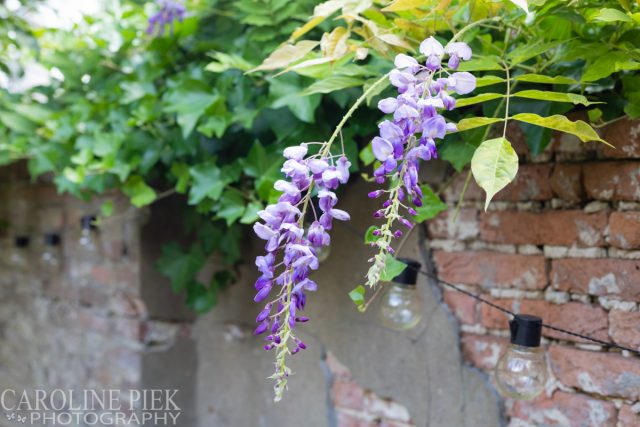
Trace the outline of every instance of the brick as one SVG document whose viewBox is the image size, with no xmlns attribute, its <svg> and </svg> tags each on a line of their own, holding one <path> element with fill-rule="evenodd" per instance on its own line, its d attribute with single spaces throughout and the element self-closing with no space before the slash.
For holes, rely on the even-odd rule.
<svg viewBox="0 0 640 427">
<path fill-rule="evenodd" d="M 623 404 L 619 411 L 618 420 L 618 427 L 636 427 L 640 426 L 640 414 L 635 412 L 630 405 Z"/>
<path fill-rule="evenodd" d="M 469 334 L 463 334 L 461 340 L 462 349 L 465 360 L 469 361 L 473 365 L 481 369 L 490 370 L 494 369 L 500 357 L 504 352 L 509 342 L 508 339 L 494 336 L 485 336 Z"/>
<path fill-rule="evenodd" d="M 518 173 L 514 181 L 509 184 L 502 190 L 495 195 L 494 200 L 505 201 L 537 201 L 550 200 L 553 196 L 550 181 L 552 167 L 551 164 L 524 164 L 519 167 Z"/>
<path fill-rule="evenodd" d="M 400 404 L 389 399 L 383 399 L 371 392 L 367 392 L 365 396 L 364 409 L 366 413 L 389 420 L 404 422 L 406 423 L 411 421 L 410 415 L 407 409 Z"/>
<path fill-rule="evenodd" d="M 336 413 L 336 427 L 372 427 L 376 425 L 375 423 L 366 420 L 358 417 L 354 414 L 347 413 L 339 410 Z"/>
<path fill-rule="evenodd" d="M 472 285 L 480 285 L 487 288 L 495 287 L 529 289 L 544 289 L 547 285 L 544 256 L 536 256 L 509 254 L 484 251 L 473 252 L 469 251 L 461 252 L 452 252 L 434 251 L 434 259 L 441 279 L 449 282 Z"/>
<path fill-rule="evenodd" d="M 600 200 L 623 201 L 635 201 L 640 200 L 640 163 L 631 161 L 620 161 L 618 162 L 606 162 L 590 163 L 584 164 L 584 182 L 586 193 L 589 198 Z"/>
<path fill-rule="evenodd" d="M 550 277 L 552 286 L 557 290 L 575 292 L 600 296 L 612 296 L 627 300 L 640 301 L 640 260 L 612 259 L 579 259 L 564 259 L 552 260 L 552 267 Z"/>
<path fill-rule="evenodd" d="M 582 183 L 582 164 L 556 164 L 553 170 L 550 180 L 550 185 L 553 192 L 556 196 L 564 200 L 572 202 L 579 202 L 583 200 L 585 196 L 584 189 Z"/>
<path fill-rule="evenodd" d="M 612 148 L 604 144 L 599 146 L 599 152 L 602 157 L 611 158 L 640 158 L 640 119 L 633 120 L 628 118 L 624 118 L 606 127 L 603 132 L 603 138 L 616 148 Z"/>
<path fill-rule="evenodd" d="M 497 304 L 510 310 L 541 317 L 545 323 L 603 340 L 608 340 L 608 321 L 607 312 L 597 305 L 585 304 L 573 301 L 561 305 L 542 300 L 492 300 Z M 486 305 L 481 305 L 481 317 L 483 326 L 488 328 L 507 329 L 508 324 L 504 314 Z M 581 339 L 546 328 L 543 328 L 543 335 L 550 338 L 581 342 L 585 342 Z"/>
<path fill-rule="evenodd" d="M 477 238 L 479 234 L 479 228 L 477 216 L 477 211 L 474 209 L 460 209 L 458 217 L 454 220 L 454 210 L 448 210 L 443 212 L 435 218 L 428 222 L 429 237 L 441 239 L 445 239 L 468 240 Z"/>
<path fill-rule="evenodd" d="M 443 292 L 443 299 L 451 311 L 459 320 L 461 322 L 465 324 L 475 324 L 477 321 L 477 305 L 474 299 L 457 291 L 447 291 L 449 290 Z"/>
<path fill-rule="evenodd" d="M 483 240 L 494 243 L 572 246 L 604 246 L 604 232 L 607 222 L 606 212 L 588 214 L 581 211 L 567 210 L 569 211 L 549 211 L 540 213 L 507 211 L 499 212 L 485 212 L 480 215 L 480 235 Z"/>
<path fill-rule="evenodd" d="M 640 312 L 628 312 L 614 309 L 609 312 L 609 325 L 610 335 L 614 342 L 620 345 L 636 349 L 636 350 L 640 351 Z"/>
<path fill-rule="evenodd" d="M 609 219 L 609 238 L 608 240 L 611 245 L 623 249 L 636 249 L 640 248 L 640 212 L 613 212 Z"/>
<path fill-rule="evenodd" d="M 331 391 L 332 400 L 335 406 L 357 410 L 364 410 L 364 404 L 365 392 L 363 388 L 357 384 L 352 382 L 335 381 L 332 386 Z"/>
<path fill-rule="evenodd" d="M 466 170 L 454 177 L 452 182 L 444 192 L 443 195 L 444 200 L 456 203 L 464 187 L 465 181 L 469 172 Z M 484 191 L 478 186 L 472 177 L 465 192 L 464 200 L 484 200 Z"/>
<path fill-rule="evenodd" d="M 335 381 L 350 382 L 352 379 L 352 375 L 349 369 L 337 359 L 337 358 L 332 352 L 328 351 L 326 354 L 325 362 Z"/>
<path fill-rule="evenodd" d="M 619 397 L 637 401 L 640 397 L 640 361 L 636 358 L 626 358 L 618 354 L 587 351 L 556 345 L 552 345 L 548 352 L 552 369 L 555 375 L 563 384 L 583 391 L 588 393 L 611 397 Z"/>
<path fill-rule="evenodd" d="M 532 425 L 540 426 L 587 427 L 616 427 L 616 411 L 615 406 L 612 402 L 595 399 L 585 395 L 556 391 L 552 397 L 541 396 L 532 401 L 515 401 L 510 411 L 511 415 Z"/>
</svg>

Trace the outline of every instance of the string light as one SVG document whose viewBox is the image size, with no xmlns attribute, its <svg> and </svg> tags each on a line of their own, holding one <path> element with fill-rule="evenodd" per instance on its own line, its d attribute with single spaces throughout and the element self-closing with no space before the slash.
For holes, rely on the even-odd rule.
<svg viewBox="0 0 640 427">
<path fill-rule="evenodd" d="M 423 317 L 424 309 L 424 305 L 416 286 L 418 272 L 422 264 L 414 260 L 404 258 L 399 260 L 410 266 L 392 280 L 389 284 L 385 285 L 387 288 L 381 298 L 378 309 L 378 316 L 382 324 L 388 328 L 401 331 L 410 329 L 418 325 Z"/>
</svg>

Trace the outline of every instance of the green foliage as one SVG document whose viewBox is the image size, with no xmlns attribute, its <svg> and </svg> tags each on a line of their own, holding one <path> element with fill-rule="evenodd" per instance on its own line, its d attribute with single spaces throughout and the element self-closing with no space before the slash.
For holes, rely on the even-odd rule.
<svg viewBox="0 0 640 427">
<path fill-rule="evenodd" d="M 515 178 L 518 168 L 518 157 L 507 138 L 502 137 L 483 141 L 476 150 L 471 161 L 471 170 L 475 179 L 479 186 L 485 190 L 486 194 L 485 211 L 494 195 L 508 184 Z"/>
</svg>

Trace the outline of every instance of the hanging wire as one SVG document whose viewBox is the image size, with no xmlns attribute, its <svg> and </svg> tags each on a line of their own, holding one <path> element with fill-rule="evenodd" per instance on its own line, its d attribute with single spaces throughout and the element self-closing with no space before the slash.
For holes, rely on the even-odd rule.
<svg viewBox="0 0 640 427">
<path fill-rule="evenodd" d="M 420 274 L 429 278 L 441 285 L 455 290 L 495 309 L 498 310 L 504 314 L 513 317 L 517 314 L 509 310 L 488 300 L 477 294 L 466 290 L 456 285 L 443 280 L 437 276 L 419 268 L 413 267 L 407 264 L 407 267 L 416 271 Z M 607 348 L 614 348 L 628 352 L 636 356 L 640 356 L 640 351 L 611 342 L 605 341 L 586 335 L 585 335 L 553 325 L 549 324 L 543 322 L 542 327 L 571 336 L 575 337 L 601 345 Z M 365 234 L 360 232 L 350 224 L 341 222 L 340 224 L 352 233 L 364 239 Z"/>
</svg>

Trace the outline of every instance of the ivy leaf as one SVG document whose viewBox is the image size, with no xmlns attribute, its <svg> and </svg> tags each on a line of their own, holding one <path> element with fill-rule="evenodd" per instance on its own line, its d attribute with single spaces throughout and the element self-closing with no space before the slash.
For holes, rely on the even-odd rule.
<svg viewBox="0 0 640 427">
<path fill-rule="evenodd" d="M 304 40 L 294 44 L 284 44 L 274 51 L 264 60 L 262 64 L 248 71 L 248 73 L 251 73 L 262 70 L 273 70 L 283 68 L 292 63 L 301 59 L 315 48 L 319 43 L 316 41 Z"/>
<path fill-rule="evenodd" d="M 172 288 L 176 292 L 181 292 L 190 283 L 203 266 L 205 261 L 204 255 L 198 245 L 193 245 L 189 251 L 185 253 L 178 243 L 171 243 L 163 246 L 161 256 L 157 263 L 158 272 L 159 271 L 170 279 Z"/>
<path fill-rule="evenodd" d="M 534 83 L 547 84 L 578 84 L 578 82 L 574 79 L 562 76 L 549 76 L 538 74 L 521 74 L 523 75 L 516 76 L 515 79 L 517 81 Z"/>
<path fill-rule="evenodd" d="M 264 208 L 263 207 L 262 203 L 255 201 L 248 204 L 242 218 L 238 221 L 242 224 L 252 224 L 258 220 L 259 218 L 257 213 Z"/>
<path fill-rule="evenodd" d="M 574 93 L 554 92 L 550 91 L 528 90 L 524 90 L 512 94 L 512 96 L 516 97 L 556 102 L 564 102 L 576 104 L 581 104 L 585 106 L 602 103 L 600 102 L 589 102 L 586 97 Z"/>
<path fill-rule="evenodd" d="M 318 94 L 307 96 L 301 96 L 300 78 L 294 74 L 290 74 L 274 79 L 270 80 L 270 94 L 274 100 L 271 105 L 271 108 L 277 109 L 285 106 L 300 120 L 307 123 L 313 123 L 314 119 L 314 113 L 320 102 L 321 96 Z"/>
<path fill-rule="evenodd" d="M 187 306 L 199 314 L 205 313 L 211 310 L 217 302 L 217 299 L 215 291 L 212 287 L 208 287 L 198 282 L 191 282 L 187 287 L 187 293 L 186 302 Z"/>
<path fill-rule="evenodd" d="M 467 98 L 457 99 L 456 102 L 456 107 L 463 107 L 480 103 L 500 98 L 504 96 L 503 94 L 495 93 L 485 93 L 479 95 Z"/>
<path fill-rule="evenodd" d="M 360 150 L 359 154 L 359 158 L 365 166 L 367 166 L 373 163 L 376 159 L 373 153 L 371 143 L 370 143 Z"/>
<path fill-rule="evenodd" d="M 175 187 L 177 192 L 182 194 L 185 193 L 189 184 L 191 179 L 189 166 L 186 164 L 181 162 L 177 162 L 172 164 L 171 169 L 171 173 L 177 180 Z"/>
<path fill-rule="evenodd" d="M 209 162 L 208 162 L 190 168 L 190 174 L 193 180 L 193 182 L 189 194 L 189 204 L 194 205 L 198 204 L 206 198 L 210 198 L 216 200 L 220 198 L 225 187 L 228 182 L 223 181 L 221 170 L 215 165 Z"/>
<path fill-rule="evenodd" d="M 464 131 L 484 126 L 503 121 L 502 118 L 475 117 L 470 117 L 472 118 L 467 118 L 460 120 L 456 126 L 458 131 Z"/>
<path fill-rule="evenodd" d="M 408 265 L 398 260 L 390 254 L 387 254 L 385 260 L 385 267 L 380 276 L 380 281 L 390 281 L 404 271 L 407 266 Z"/>
<path fill-rule="evenodd" d="M 241 192 L 233 188 L 228 188 L 223 194 L 217 207 L 217 217 L 225 219 L 227 226 L 229 226 L 241 217 L 242 217 L 246 209 L 244 198 Z"/>
<path fill-rule="evenodd" d="M 428 184 L 423 184 L 421 188 L 423 195 L 422 201 L 423 205 L 422 207 L 416 207 L 415 209 L 418 214 L 412 218 L 417 224 L 433 218 L 442 212 L 447 210 L 448 208 L 447 204 L 443 202 Z"/>
<path fill-rule="evenodd" d="M 580 120 L 573 122 L 564 116 L 562 115 L 554 115 L 547 117 L 542 117 L 536 114 L 526 113 L 521 113 L 512 116 L 512 119 L 564 132 L 572 134 L 578 137 L 582 142 L 595 141 L 599 141 L 610 145 L 606 141 L 602 140 L 594 129 L 590 125 L 585 122 Z"/>
<path fill-rule="evenodd" d="M 485 212 L 494 195 L 506 186 L 515 178 L 518 168 L 518 157 L 508 140 L 501 137 L 485 141 L 477 148 L 471 161 L 471 170 L 476 181 L 480 187 L 484 189 L 487 195 L 485 203 Z"/>
<path fill-rule="evenodd" d="M 180 88 L 170 93 L 166 98 L 167 104 L 163 110 L 176 113 L 178 123 L 182 131 L 182 135 L 185 139 L 190 135 L 199 119 L 204 113 L 206 109 L 213 105 L 219 99 L 218 95 L 203 91 L 187 90 Z"/>
<path fill-rule="evenodd" d="M 156 192 L 144 182 L 143 178 L 137 175 L 133 175 L 128 178 L 123 187 L 123 192 L 130 197 L 132 204 L 137 207 L 141 207 L 152 203 L 156 198 Z"/>
<path fill-rule="evenodd" d="M 364 84 L 364 80 L 355 77 L 341 76 L 331 76 L 331 77 L 315 82 L 301 93 L 305 96 L 320 93 L 324 94 L 347 88 L 358 86 L 362 86 Z"/>
</svg>

